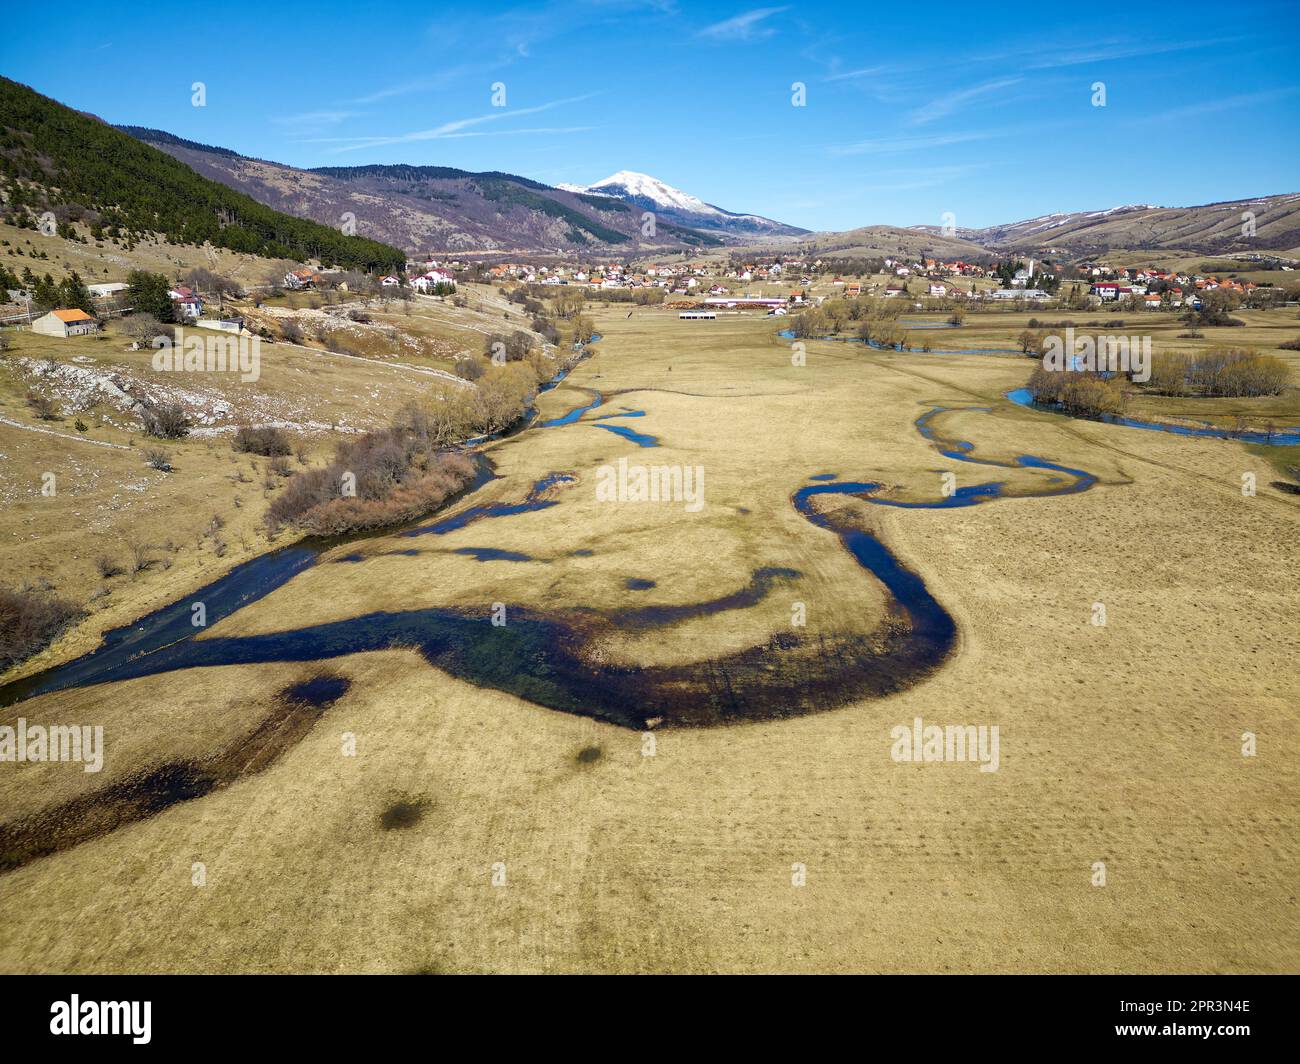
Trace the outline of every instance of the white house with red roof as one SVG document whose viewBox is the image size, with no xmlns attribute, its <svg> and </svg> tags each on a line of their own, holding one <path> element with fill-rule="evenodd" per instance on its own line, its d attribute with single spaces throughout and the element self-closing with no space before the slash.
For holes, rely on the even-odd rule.
<svg viewBox="0 0 1300 1064">
<path fill-rule="evenodd" d="M 440 285 L 448 285 L 455 286 L 455 279 L 450 273 L 439 270 L 431 269 L 425 273 L 410 280 L 409 285 L 413 290 L 425 293 Z"/>
<path fill-rule="evenodd" d="M 183 319 L 196 320 L 202 316 L 205 301 L 200 296 L 187 286 L 176 286 L 168 291 L 175 313 Z"/>
</svg>

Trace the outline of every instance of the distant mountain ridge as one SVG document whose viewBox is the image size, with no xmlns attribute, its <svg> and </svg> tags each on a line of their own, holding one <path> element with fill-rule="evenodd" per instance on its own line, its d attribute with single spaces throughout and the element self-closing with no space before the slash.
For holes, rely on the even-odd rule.
<svg viewBox="0 0 1300 1064">
<path fill-rule="evenodd" d="M 452 167 L 399 164 L 373 164 L 302 169 L 191 141 L 163 131 L 126 125 L 121 129 L 169 154 L 201 174 L 279 210 L 333 226 L 354 225 L 356 231 L 416 253 L 567 253 L 596 248 L 623 251 L 721 247 L 721 236 L 663 219 L 652 237 L 643 237 L 639 212 L 617 198 L 580 194 L 502 171 L 473 172 Z"/>
<path fill-rule="evenodd" d="M 1057 213 L 979 229 L 958 229 L 955 236 L 994 250 L 1056 252 L 1079 256 L 1100 255 L 1113 250 L 1163 250 L 1205 254 L 1234 254 L 1269 251 L 1300 255 L 1300 194 L 1282 194 L 1178 208 L 1149 205 L 1123 205 L 1101 210 Z M 913 229 L 928 233 L 942 232 L 937 226 L 918 226 Z"/>
<path fill-rule="evenodd" d="M 112 126 L 0 77 L 1 133 L 16 138 L 14 151 L 25 179 L 49 188 L 51 205 L 70 204 L 98 212 L 136 229 L 152 228 L 182 242 L 212 242 L 275 257 L 324 257 L 351 264 L 392 263 L 396 252 L 570 254 L 587 250 L 631 256 L 674 250 L 783 245 L 836 254 L 931 254 L 958 259 L 1021 253 L 1085 259 L 1125 250 L 1215 255 L 1271 252 L 1300 259 L 1300 192 L 1183 207 L 1129 204 L 1091 211 L 1062 212 L 947 234 L 939 226 L 868 226 L 837 233 L 815 233 L 762 216 L 727 211 L 642 172 L 622 170 L 592 185 L 552 185 L 500 171 L 473 172 L 452 167 L 392 164 L 296 168 L 138 125 Z M 185 165 L 176 171 L 149 161 L 140 143 Z M 653 236 L 643 234 L 642 214 L 649 209 L 657 216 Z M 72 143 L 99 144 L 97 151 L 72 153 Z M 216 192 L 202 178 L 229 191 Z"/>
<path fill-rule="evenodd" d="M 161 130 L 131 125 L 115 125 L 114 128 L 144 142 L 157 146 L 168 145 L 241 159 L 240 154 L 230 149 L 204 144 L 182 138 Z"/>
</svg>

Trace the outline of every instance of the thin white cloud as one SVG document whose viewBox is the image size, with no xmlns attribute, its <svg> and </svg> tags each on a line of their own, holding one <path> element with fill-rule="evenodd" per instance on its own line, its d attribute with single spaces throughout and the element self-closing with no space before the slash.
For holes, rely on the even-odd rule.
<svg viewBox="0 0 1300 1064">
<path fill-rule="evenodd" d="M 345 101 L 352 104 L 365 105 L 374 103 L 415 92 L 428 90 L 435 87 L 435 82 L 425 79 L 385 87 L 357 97 L 351 98 Z"/>
<path fill-rule="evenodd" d="M 675 0 L 588 0 L 586 4 L 565 0 L 552 0 L 506 10 L 488 17 L 472 7 L 438 9 L 436 17 L 427 25 L 426 33 L 436 54 L 457 60 L 472 55 L 473 61 L 437 63 L 435 73 L 385 86 L 343 102 L 351 104 L 372 104 L 411 94 L 430 91 L 504 70 L 537 54 L 540 46 L 555 39 L 579 33 L 590 26 L 606 23 L 625 27 L 633 18 L 664 20 L 676 13 Z"/>
<path fill-rule="evenodd" d="M 775 31 L 772 27 L 760 24 L 771 17 L 789 10 L 789 7 L 770 7 L 750 10 L 703 28 L 697 33 L 698 37 L 722 41 L 752 41 L 771 36 Z"/>
<path fill-rule="evenodd" d="M 1161 124 L 1169 122 L 1181 122 L 1186 119 L 1247 106 L 1255 106 L 1271 102 L 1300 92 L 1300 86 L 1291 86 L 1268 91 L 1213 98 L 1177 108 L 1161 109 L 1133 120 L 1132 125 Z"/>
<path fill-rule="evenodd" d="M 302 131 L 323 129 L 335 126 L 351 118 L 359 116 L 361 112 L 346 110 L 322 110 L 281 116 L 271 118 L 272 123 Z"/>
<path fill-rule="evenodd" d="M 401 134 L 350 138 L 332 138 L 341 145 L 334 152 L 345 152 L 397 144 L 418 142 L 464 136 L 463 130 L 483 124 L 547 111 L 557 107 L 585 101 L 598 94 L 591 93 L 553 101 L 525 108 L 504 109 L 490 113 L 446 122 L 434 128 Z M 502 135 L 525 132 L 524 130 L 503 131 Z"/>
<path fill-rule="evenodd" d="M 480 76 L 489 71 L 501 69 L 510 65 L 519 56 L 509 53 L 500 53 L 482 62 L 443 66 L 436 75 L 385 86 L 368 93 L 342 101 L 346 105 L 369 105 L 416 93 L 433 91 L 444 88 L 458 81 L 473 76 Z"/>
<path fill-rule="evenodd" d="M 884 66 L 876 66 L 835 73 L 821 79 L 825 82 L 833 82 L 856 79 L 864 77 L 873 77 L 882 75 L 890 72 L 891 68 Z"/>
<path fill-rule="evenodd" d="M 885 137 L 844 144 L 830 145 L 827 150 L 832 156 L 844 156 L 901 153 L 931 149 L 993 138 L 1011 134 L 1011 130 L 998 131 L 972 131 L 904 137 Z"/>
<path fill-rule="evenodd" d="M 451 139 L 485 137 L 505 137 L 519 135 L 563 135 L 591 131 L 600 127 L 592 126 L 570 126 L 568 127 L 537 127 L 507 130 L 472 131 L 468 132 L 450 133 L 437 139 Z"/>
<path fill-rule="evenodd" d="M 1014 76 L 994 79 L 968 88 L 947 93 L 937 97 L 913 111 L 910 117 L 911 124 L 924 124 L 947 116 L 961 109 L 971 102 L 1021 82 L 1022 78 Z"/>
<path fill-rule="evenodd" d="M 1212 40 L 1140 43 L 1121 40 L 1104 41 L 1084 47 L 1063 46 L 1033 49 L 1034 58 L 1022 64 L 1029 69 L 1049 69 L 1183 51 L 1221 45 L 1231 40 L 1240 40 L 1245 38 L 1221 38 Z"/>
</svg>

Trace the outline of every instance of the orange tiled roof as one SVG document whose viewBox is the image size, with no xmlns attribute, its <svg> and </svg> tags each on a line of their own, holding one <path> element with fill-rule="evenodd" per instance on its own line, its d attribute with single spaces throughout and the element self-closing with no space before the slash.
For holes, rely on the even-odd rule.
<svg viewBox="0 0 1300 1064">
<path fill-rule="evenodd" d="M 57 309 L 51 312 L 60 320 L 66 323 L 73 323 L 93 320 L 91 316 L 79 309 Z"/>
</svg>

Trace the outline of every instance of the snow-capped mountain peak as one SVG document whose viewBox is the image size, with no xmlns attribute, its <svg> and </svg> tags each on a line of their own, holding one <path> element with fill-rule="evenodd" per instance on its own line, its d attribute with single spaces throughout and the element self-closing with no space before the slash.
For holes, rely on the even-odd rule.
<svg viewBox="0 0 1300 1064">
<path fill-rule="evenodd" d="M 719 209 L 652 176 L 624 169 L 590 186 L 586 191 L 616 195 L 622 198 L 632 198 L 648 200 L 664 208 L 707 214 L 722 214 Z"/>
<path fill-rule="evenodd" d="M 647 174 L 624 169 L 589 186 L 564 184 L 556 186 L 566 192 L 610 197 L 662 214 L 665 220 L 676 224 L 716 231 L 756 234 L 800 234 L 807 232 L 757 215 L 736 213 L 719 208 Z"/>
</svg>

